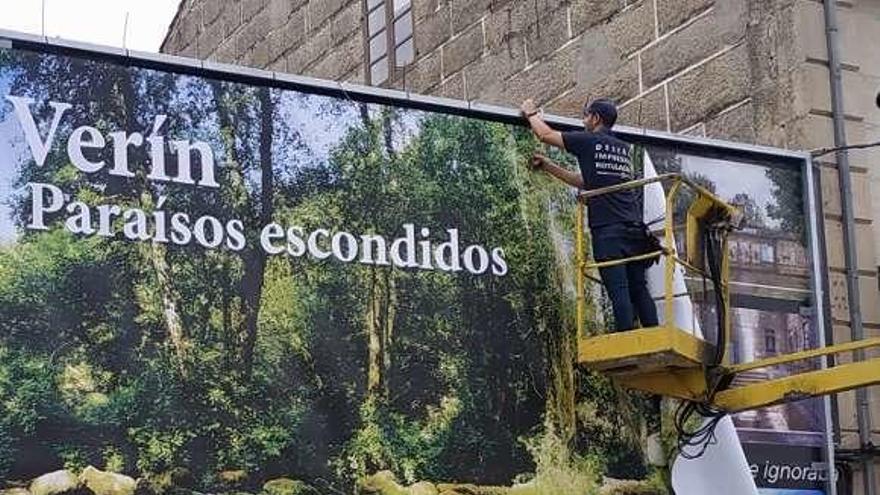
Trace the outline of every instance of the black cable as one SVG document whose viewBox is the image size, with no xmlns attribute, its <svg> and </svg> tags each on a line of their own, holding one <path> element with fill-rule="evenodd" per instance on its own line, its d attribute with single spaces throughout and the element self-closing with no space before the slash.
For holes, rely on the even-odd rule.
<svg viewBox="0 0 880 495">
<path fill-rule="evenodd" d="M 724 232 L 720 229 L 716 227 L 706 229 L 706 236 L 709 241 L 706 245 L 706 259 L 715 295 L 716 303 L 717 332 L 715 346 L 715 353 L 713 361 L 709 366 L 719 366 L 722 362 L 727 344 L 726 317 L 727 307 L 724 292 L 722 275 L 723 266 Z"/>
<path fill-rule="evenodd" d="M 725 240 L 729 227 L 724 220 L 727 214 L 720 210 L 708 215 L 705 222 L 707 226 L 703 232 L 701 249 L 705 252 L 705 262 L 715 294 L 716 304 L 717 330 L 715 337 L 715 353 L 706 367 L 706 381 L 709 388 L 705 402 L 682 402 L 675 413 L 674 424 L 678 438 L 677 446 L 679 455 L 685 459 L 695 459 L 702 456 L 715 439 L 714 431 L 727 413 L 712 406 L 716 393 L 729 385 L 729 380 L 719 376 L 716 371 L 722 363 L 727 343 L 727 304 L 724 296 L 723 271 Z M 688 430 L 688 424 L 698 417 L 701 418 L 701 425 L 694 430 Z"/>
<path fill-rule="evenodd" d="M 825 155 L 839 151 L 861 149 L 876 147 L 880 147 L 880 141 L 873 142 L 854 144 L 849 145 L 812 150 L 810 153 L 813 158 L 817 158 Z"/>
</svg>

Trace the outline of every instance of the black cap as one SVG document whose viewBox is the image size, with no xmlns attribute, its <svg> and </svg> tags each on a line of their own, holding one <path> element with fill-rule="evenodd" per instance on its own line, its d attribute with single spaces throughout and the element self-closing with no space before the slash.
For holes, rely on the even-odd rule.
<svg viewBox="0 0 880 495">
<path fill-rule="evenodd" d="M 616 122 L 618 115 L 616 106 L 613 101 L 607 98 L 598 98 L 588 103 L 584 106 L 584 115 L 595 114 L 599 116 L 605 126 L 610 129 Z"/>
</svg>

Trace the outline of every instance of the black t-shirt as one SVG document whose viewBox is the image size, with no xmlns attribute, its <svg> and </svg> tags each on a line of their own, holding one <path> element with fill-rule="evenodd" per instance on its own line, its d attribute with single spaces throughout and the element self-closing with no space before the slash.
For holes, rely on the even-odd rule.
<svg viewBox="0 0 880 495">
<path fill-rule="evenodd" d="M 628 182 L 634 180 L 634 172 L 631 155 L 633 146 L 606 132 L 593 133 L 582 131 L 562 132 L 565 149 L 577 157 L 585 185 L 585 189 L 592 190 Z M 588 214 L 589 224 L 591 229 L 613 224 L 631 222 L 642 223 L 641 197 L 636 188 L 592 197 L 588 202 L 589 210 Z"/>
</svg>

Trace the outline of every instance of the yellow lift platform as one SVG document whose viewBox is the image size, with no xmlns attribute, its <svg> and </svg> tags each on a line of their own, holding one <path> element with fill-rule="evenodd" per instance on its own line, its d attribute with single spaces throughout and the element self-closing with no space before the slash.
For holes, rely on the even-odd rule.
<svg viewBox="0 0 880 495">
<path fill-rule="evenodd" d="M 862 360 L 865 348 L 880 347 L 880 337 L 784 355 L 741 364 L 730 364 L 726 347 L 719 352 L 714 345 L 688 330 L 669 325 L 587 337 L 585 330 L 586 305 L 585 282 L 591 270 L 632 261 L 661 258 L 665 260 L 662 322 L 675 322 L 674 299 L 685 294 L 674 295 L 675 266 L 682 266 L 687 273 L 709 278 L 703 243 L 705 229 L 713 229 L 722 239 L 720 275 L 721 301 L 725 309 L 722 320 L 725 342 L 730 342 L 729 281 L 729 251 L 727 247 L 727 234 L 741 224 L 742 216 L 739 210 L 699 185 L 678 174 L 667 174 L 581 193 L 576 218 L 576 245 L 579 274 L 576 285 L 577 293 L 578 363 L 606 375 L 625 388 L 703 404 L 715 410 L 730 413 L 835 393 L 880 383 L 880 358 Z M 587 262 L 585 248 L 584 205 L 589 198 L 627 189 L 641 188 L 657 182 L 667 184 L 666 217 L 661 250 L 634 257 L 599 263 Z M 847 352 L 856 352 L 856 359 L 846 364 L 757 382 L 733 385 L 739 373 Z M 683 188 L 689 188 L 691 200 L 683 224 L 677 226 L 673 217 L 676 201 Z M 680 254 L 676 247 L 676 232 L 683 228 L 685 249 Z"/>
</svg>

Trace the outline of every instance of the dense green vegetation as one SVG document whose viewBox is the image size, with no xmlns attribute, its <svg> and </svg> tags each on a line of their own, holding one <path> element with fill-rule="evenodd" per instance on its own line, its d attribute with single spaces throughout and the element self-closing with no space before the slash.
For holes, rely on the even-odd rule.
<svg viewBox="0 0 880 495">
<path fill-rule="evenodd" d="M 153 211 L 157 194 L 166 196 L 165 210 L 243 219 L 248 247 L 238 252 L 70 235 L 57 221 L 48 232 L 22 231 L 16 242 L 0 248 L 0 480 L 26 480 L 54 469 L 92 466 L 136 476 L 158 477 L 185 467 L 198 490 L 219 490 L 223 471 L 244 471 L 251 488 L 280 475 L 299 479 L 325 493 L 350 493 L 358 480 L 388 469 L 404 484 L 427 480 L 505 485 L 532 480 L 550 493 L 589 493 L 603 474 L 634 478 L 646 476 L 639 445 L 646 402 L 619 392 L 602 378 L 574 369 L 572 201 L 569 191 L 526 171 L 525 159 L 537 145 L 524 129 L 452 116 L 421 113 L 57 57 L 39 57 L 18 52 L 0 61 L 12 94 L 35 97 L 38 122 L 52 118 L 48 100 L 74 102 L 65 122 L 97 122 L 98 129 L 148 130 L 157 114 L 170 115 L 166 136 L 197 137 L 211 143 L 217 155 L 219 191 L 146 181 L 142 170 L 132 179 L 80 174 L 57 152 L 38 168 L 28 154 L 18 166 L 18 182 L 49 181 L 89 205 L 111 201 Z M 398 236 L 404 223 L 413 223 L 437 234 L 458 227 L 469 243 L 502 248 L 511 271 L 504 277 L 395 268 L 265 254 L 258 240 L 260 227 L 268 223 Z M 26 196 L 1 198 L 15 206 L 17 226 L 24 226 L 30 213 Z M 332 143 L 315 145 L 315 135 L 330 132 Z M 131 163 L 144 163 L 147 157 L 133 150 Z"/>
</svg>

